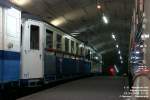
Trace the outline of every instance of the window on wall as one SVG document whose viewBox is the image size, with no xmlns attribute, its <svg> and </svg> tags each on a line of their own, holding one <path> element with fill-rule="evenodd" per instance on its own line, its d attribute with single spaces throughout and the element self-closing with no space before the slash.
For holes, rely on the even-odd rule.
<svg viewBox="0 0 150 100">
<path fill-rule="evenodd" d="M 40 35 L 39 30 L 39 26 L 31 25 L 30 28 L 30 49 L 37 50 L 39 50 L 39 44 L 40 38 L 39 37 Z"/>
<path fill-rule="evenodd" d="M 58 34 L 57 35 L 57 39 L 56 37 L 57 41 L 56 48 L 59 50 L 63 49 L 62 48 L 62 36 Z"/>
<path fill-rule="evenodd" d="M 65 38 L 65 51 L 68 52 L 69 52 L 69 39 Z"/>
<path fill-rule="evenodd" d="M 46 32 L 46 48 L 53 48 L 53 32 L 47 29 Z"/>
<path fill-rule="evenodd" d="M 74 41 L 71 41 L 71 53 L 74 53 Z"/>
</svg>

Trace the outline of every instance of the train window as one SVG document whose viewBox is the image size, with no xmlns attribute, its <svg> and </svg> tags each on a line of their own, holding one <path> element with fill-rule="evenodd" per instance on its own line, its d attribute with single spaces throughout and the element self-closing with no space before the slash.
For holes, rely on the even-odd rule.
<svg viewBox="0 0 150 100">
<path fill-rule="evenodd" d="M 74 41 L 71 41 L 71 53 L 74 53 Z"/>
<path fill-rule="evenodd" d="M 53 48 L 53 32 L 47 29 L 46 32 L 46 48 Z"/>
<path fill-rule="evenodd" d="M 90 50 L 88 48 L 87 53 L 87 59 L 90 59 Z"/>
<path fill-rule="evenodd" d="M 83 56 L 83 46 L 82 48 L 81 46 L 80 51 L 81 56 Z"/>
<path fill-rule="evenodd" d="M 37 50 L 39 50 L 39 26 L 31 25 L 30 28 L 30 49 Z"/>
<path fill-rule="evenodd" d="M 76 54 L 79 54 L 79 43 L 76 43 Z"/>
<path fill-rule="evenodd" d="M 62 49 L 61 45 L 62 46 L 61 42 L 62 44 L 62 36 L 58 34 L 57 35 L 57 42 L 56 47 L 59 51 L 60 50 Z"/>
<path fill-rule="evenodd" d="M 87 48 L 85 48 L 85 56 L 87 59 Z"/>
<path fill-rule="evenodd" d="M 87 48 L 85 48 L 85 57 L 88 58 L 87 56 L 88 56 Z"/>
<path fill-rule="evenodd" d="M 69 39 L 65 38 L 65 51 L 68 52 L 69 52 Z"/>
</svg>

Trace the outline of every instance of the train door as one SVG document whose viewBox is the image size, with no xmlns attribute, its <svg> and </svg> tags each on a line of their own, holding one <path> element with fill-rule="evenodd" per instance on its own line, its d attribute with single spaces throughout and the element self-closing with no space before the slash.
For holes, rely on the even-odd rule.
<svg viewBox="0 0 150 100">
<path fill-rule="evenodd" d="M 42 24 L 41 24 L 38 22 L 31 21 L 27 21 L 24 26 L 23 42 L 22 51 L 22 78 L 25 79 L 32 79 L 43 78 L 43 73 L 42 58 L 43 58 L 42 51 Z"/>
</svg>

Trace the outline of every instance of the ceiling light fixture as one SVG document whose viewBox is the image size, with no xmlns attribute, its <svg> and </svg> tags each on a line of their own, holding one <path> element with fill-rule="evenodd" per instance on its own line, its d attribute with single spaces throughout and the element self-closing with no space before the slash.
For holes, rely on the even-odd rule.
<svg viewBox="0 0 150 100">
<path fill-rule="evenodd" d="M 102 18 L 105 24 L 108 24 L 109 23 L 108 19 L 104 14 Z"/>
<path fill-rule="evenodd" d="M 81 33 L 71 33 L 71 35 L 79 35 Z"/>
<path fill-rule="evenodd" d="M 117 73 L 119 72 L 119 71 L 116 65 L 114 65 L 114 67 Z"/>
<path fill-rule="evenodd" d="M 112 33 L 112 37 L 115 41 L 116 40 L 116 36 Z"/>
<path fill-rule="evenodd" d="M 70 36 L 76 37 L 78 35 L 72 35 Z"/>
<path fill-rule="evenodd" d="M 22 6 L 27 4 L 31 2 L 31 0 L 11 0 L 9 1 L 17 5 Z"/>
<path fill-rule="evenodd" d="M 72 34 L 70 35 L 75 37 L 81 34 L 79 33 L 70 33 Z"/>
<path fill-rule="evenodd" d="M 65 23 L 65 19 L 63 17 L 59 17 L 59 18 L 52 20 L 50 23 L 55 26 L 59 26 Z"/>
<path fill-rule="evenodd" d="M 98 60 L 98 57 L 95 57 L 96 60 Z"/>
<path fill-rule="evenodd" d="M 125 62 L 121 61 L 121 65 L 122 64 Z"/>
<path fill-rule="evenodd" d="M 120 60 L 122 60 L 122 56 L 120 56 Z"/>
<path fill-rule="evenodd" d="M 97 6 L 97 9 L 101 9 L 101 5 L 99 3 Z"/>
<path fill-rule="evenodd" d="M 116 48 L 119 48 L 119 45 L 117 43 Z"/>
<path fill-rule="evenodd" d="M 119 49 L 118 54 L 121 54 L 121 51 Z"/>
</svg>

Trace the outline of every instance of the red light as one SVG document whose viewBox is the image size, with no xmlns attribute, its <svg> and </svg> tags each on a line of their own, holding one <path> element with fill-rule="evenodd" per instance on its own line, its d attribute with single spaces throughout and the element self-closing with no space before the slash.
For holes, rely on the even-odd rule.
<svg viewBox="0 0 150 100">
<path fill-rule="evenodd" d="M 111 76 L 115 76 L 116 72 L 114 68 L 112 67 L 110 67 L 109 70 L 109 72 Z"/>
<path fill-rule="evenodd" d="M 109 70 L 112 72 L 114 72 L 114 69 L 112 68 Z"/>
</svg>

